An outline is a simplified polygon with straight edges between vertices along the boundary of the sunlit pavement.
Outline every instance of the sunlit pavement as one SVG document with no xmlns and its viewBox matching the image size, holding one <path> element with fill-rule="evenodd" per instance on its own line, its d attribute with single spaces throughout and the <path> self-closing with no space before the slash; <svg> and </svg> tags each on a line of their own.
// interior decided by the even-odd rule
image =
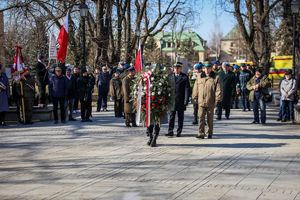
<svg viewBox="0 0 300 200">
<path fill-rule="evenodd" d="M 28 200 L 43 199 L 69 200 L 80 199 L 114 199 L 118 200 L 167 199 L 244 199 L 277 199 L 281 200 L 300 199 L 300 126 L 275 121 L 277 113 L 272 109 L 267 110 L 268 118 L 266 126 L 249 124 L 252 120 L 252 112 L 243 112 L 239 110 L 232 110 L 232 116 L 230 120 L 215 121 L 214 138 L 201 140 L 195 138 L 198 127 L 192 125 L 191 105 L 185 115 L 185 125 L 182 137 L 178 138 L 169 138 L 164 136 L 168 128 L 164 125 L 156 148 L 151 148 L 146 145 L 147 138 L 143 127 L 135 128 L 124 128 L 123 119 L 113 117 L 113 112 L 93 113 L 93 123 L 70 122 L 56 125 L 51 122 L 44 122 L 36 123 L 31 126 L 15 125 L 0 129 L 0 199 Z"/>
</svg>

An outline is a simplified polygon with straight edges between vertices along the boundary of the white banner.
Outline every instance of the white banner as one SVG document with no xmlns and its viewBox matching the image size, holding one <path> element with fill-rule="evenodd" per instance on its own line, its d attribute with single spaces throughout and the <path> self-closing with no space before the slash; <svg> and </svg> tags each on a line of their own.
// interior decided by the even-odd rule
<svg viewBox="0 0 300 200">
<path fill-rule="evenodd" d="M 53 32 L 51 30 L 49 40 L 49 60 L 56 60 L 57 56 L 57 43 L 56 38 Z"/>
<path fill-rule="evenodd" d="M 140 124 L 141 116 L 140 117 L 141 113 L 141 108 L 142 92 L 142 80 L 141 80 L 138 86 L 137 97 L 137 110 L 136 119 L 136 123 L 139 127 Z"/>
</svg>

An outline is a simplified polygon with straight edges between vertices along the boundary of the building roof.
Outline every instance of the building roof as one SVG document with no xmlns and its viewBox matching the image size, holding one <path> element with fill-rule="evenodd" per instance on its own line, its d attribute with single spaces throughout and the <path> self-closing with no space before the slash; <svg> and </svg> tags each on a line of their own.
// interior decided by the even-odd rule
<svg viewBox="0 0 300 200">
<path fill-rule="evenodd" d="M 237 40 L 241 37 L 240 35 L 240 31 L 238 25 L 234 26 L 221 40 Z"/>
<path fill-rule="evenodd" d="M 205 46 L 204 46 L 206 41 L 202 38 L 195 32 L 191 31 L 185 31 L 181 33 L 181 34 L 177 32 L 172 34 L 171 32 L 161 32 L 155 35 L 155 39 L 158 40 L 164 39 L 162 40 L 165 42 L 169 42 L 176 41 L 176 39 L 180 39 L 180 41 L 183 41 L 191 39 L 192 42 L 194 42 L 194 50 L 197 51 L 205 51 Z M 174 49 L 172 48 L 168 48 L 164 45 L 162 50 L 165 51 L 171 51 Z M 172 39 L 173 37 L 173 41 Z"/>
</svg>

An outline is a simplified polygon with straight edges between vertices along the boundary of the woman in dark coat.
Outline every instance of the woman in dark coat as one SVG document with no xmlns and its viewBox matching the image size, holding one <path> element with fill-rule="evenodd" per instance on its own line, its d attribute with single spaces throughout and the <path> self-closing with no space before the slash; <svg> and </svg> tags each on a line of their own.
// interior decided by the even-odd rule
<svg viewBox="0 0 300 200">
<path fill-rule="evenodd" d="M 9 109 L 8 100 L 10 94 L 9 83 L 8 79 L 5 73 L 4 72 L 4 68 L 0 63 L 0 126 L 6 126 L 5 119 L 5 115 L 6 113 Z"/>
</svg>

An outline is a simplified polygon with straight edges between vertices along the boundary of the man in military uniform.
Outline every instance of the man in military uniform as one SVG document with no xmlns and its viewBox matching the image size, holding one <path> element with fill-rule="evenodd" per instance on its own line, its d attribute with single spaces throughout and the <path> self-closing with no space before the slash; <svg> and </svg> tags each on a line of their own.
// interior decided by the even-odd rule
<svg viewBox="0 0 300 200">
<path fill-rule="evenodd" d="M 110 96 L 114 101 L 114 107 L 115 117 L 123 117 L 123 104 L 122 106 L 123 100 L 122 82 L 122 81 L 120 77 L 120 73 L 118 70 L 114 73 L 114 77 L 111 79 L 110 84 L 109 94 Z"/>
<path fill-rule="evenodd" d="M 133 127 L 137 127 L 135 119 L 136 118 L 136 114 L 133 107 L 132 103 L 130 102 L 131 96 L 131 86 L 135 77 L 135 71 L 134 67 L 130 67 L 128 70 L 129 74 L 124 78 L 122 82 L 122 86 L 124 97 L 124 107 L 125 119 L 125 123 L 126 127 L 131 127 L 130 123 L 131 123 Z"/>
<path fill-rule="evenodd" d="M 20 123 L 27 124 L 32 124 L 32 117 L 33 109 L 35 94 L 35 80 L 26 69 L 19 80 L 14 82 L 14 90 L 15 98 L 17 106 L 17 112 L 19 120 Z"/>
<path fill-rule="evenodd" d="M 186 106 L 188 105 L 190 94 L 190 88 L 189 79 L 187 75 L 182 72 L 182 69 L 183 65 L 181 62 L 177 62 L 174 66 L 174 73 L 170 76 L 174 78 L 172 78 L 171 85 L 174 85 L 174 89 L 175 93 L 173 99 L 174 97 L 174 102 L 172 106 L 169 106 L 170 115 L 168 132 L 165 136 L 174 136 L 174 132 L 173 131 L 175 124 L 175 118 L 177 112 L 178 120 L 178 127 L 176 137 L 181 137 L 182 129 L 183 129 L 184 115 L 184 111 L 186 110 Z"/>
<path fill-rule="evenodd" d="M 202 69 L 203 65 L 200 61 L 200 63 L 195 64 L 193 68 L 194 68 L 192 77 L 190 79 L 190 83 L 191 89 L 193 89 L 195 81 L 196 81 L 198 74 L 201 74 L 202 73 Z M 194 119 L 192 123 L 194 125 L 198 124 L 198 104 L 197 99 L 192 99 L 193 106 L 194 112 L 193 111 Z"/>
<path fill-rule="evenodd" d="M 193 89 L 193 93 L 192 98 L 196 100 L 198 102 L 200 119 L 199 132 L 197 136 L 196 137 L 200 139 L 204 139 L 206 135 L 210 140 L 212 138 L 213 132 L 213 121 L 214 109 L 217 103 L 221 101 L 221 87 L 219 78 L 216 73 L 212 71 L 211 64 L 209 63 L 205 63 L 204 66 L 204 72 L 198 75 L 198 76 Z M 205 131 L 205 116 L 207 116 L 207 120 L 208 128 L 206 132 Z"/>
</svg>

